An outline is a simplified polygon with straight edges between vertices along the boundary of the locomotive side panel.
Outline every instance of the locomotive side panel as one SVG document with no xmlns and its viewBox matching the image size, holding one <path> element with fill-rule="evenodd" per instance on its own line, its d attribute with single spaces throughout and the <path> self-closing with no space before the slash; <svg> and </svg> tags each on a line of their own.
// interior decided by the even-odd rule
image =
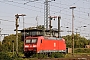
<svg viewBox="0 0 90 60">
<path fill-rule="evenodd" d="M 62 41 L 59 41 L 58 47 L 60 48 L 58 49 L 60 53 L 61 52 L 66 52 L 66 46 L 65 41 L 61 40 Z"/>
<path fill-rule="evenodd" d="M 39 45 L 38 46 L 40 47 L 37 47 L 38 51 L 38 53 L 49 52 L 62 52 L 66 50 L 66 45 L 63 40 L 54 40 L 44 39 L 40 39 L 38 43 Z"/>
</svg>

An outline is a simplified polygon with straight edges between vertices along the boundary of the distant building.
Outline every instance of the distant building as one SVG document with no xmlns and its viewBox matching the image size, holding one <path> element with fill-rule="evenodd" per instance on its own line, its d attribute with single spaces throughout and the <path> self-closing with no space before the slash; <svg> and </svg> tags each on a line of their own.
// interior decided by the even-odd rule
<svg viewBox="0 0 90 60">
<path fill-rule="evenodd" d="M 25 33 L 25 37 L 30 36 L 45 36 L 43 35 L 50 37 L 48 36 L 54 37 L 58 37 L 58 31 L 56 30 L 51 30 L 51 32 L 50 34 L 50 30 L 45 30 L 45 34 L 44 35 L 44 31 L 40 29 L 33 29 L 29 30 L 19 30 L 17 31 L 21 31 L 22 37 L 22 41 L 24 41 L 24 35 Z"/>
</svg>

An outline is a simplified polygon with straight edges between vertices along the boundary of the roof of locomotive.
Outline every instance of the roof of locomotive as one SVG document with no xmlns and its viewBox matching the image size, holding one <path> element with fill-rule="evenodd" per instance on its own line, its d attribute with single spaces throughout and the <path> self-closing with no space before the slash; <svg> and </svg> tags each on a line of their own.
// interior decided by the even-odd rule
<svg viewBox="0 0 90 60">
<path fill-rule="evenodd" d="M 34 38 L 38 37 L 36 38 L 41 37 L 45 39 L 54 40 L 65 40 L 61 37 L 62 38 L 52 37 L 40 36 L 29 36 L 26 38 L 31 37 L 33 38 L 36 37 Z"/>
<path fill-rule="evenodd" d="M 55 40 L 64 40 L 61 36 L 60 38 L 54 37 L 44 36 L 33 36 L 33 39 L 35 37 L 35 38 L 38 37 L 43 37 L 44 39 Z M 32 36 L 28 36 L 31 37 L 32 37 Z"/>
<path fill-rule="evenodd" d="M 51 37 L 44 37 L 45 39 L 56 40 L 62 40 L 63 38 Z"/>
</svg>

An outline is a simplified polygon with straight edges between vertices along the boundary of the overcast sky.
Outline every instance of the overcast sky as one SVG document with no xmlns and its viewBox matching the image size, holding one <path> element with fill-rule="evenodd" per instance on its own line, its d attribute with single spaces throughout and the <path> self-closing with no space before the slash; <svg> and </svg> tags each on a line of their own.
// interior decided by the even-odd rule
<svg viewBox="0 0 90 60">
<path fill-rule="evenodd" d="M 2 29 L 1 33 L 4 34 L 15 34 L 15 30 L 14 32 L 15 26 L 15 15 L 18 14 L 25 14 L 26 16 L 24 17 L 25 27 L 26 28 L 33 26 L 36 26 L 37 25 L 37 21 L 38 21 L 38 25 L 43 25 L 44 23 L 44 4 L 45 0 L 41 0 L 32 2 L 29 2 L 29 0 L 0 0 L 0 28 Z M 49 0 L 50 1 L 52 2 L 49 2 L 49 6 L 50 16 L 61 16 L 61 30 L 65 31 L 61 33 L 62 37 L 64 35 L 71 34 L 71 32 L 67 32 L 67 31 L 71 31 L 72 29 L 71 30 L 72 26 L 72 9 L 71 11 L 70 6 L 76 6 L 76 8 L 74 10 L 74 31 L 75 33 L 77 28 L 78 29 L 77 32 L 80 32 L 81 35 L 85 37 L 88 36 L 89 36 L 88 38 L 90 38 L 90 5 L 90 0 L 57 0 L 53 1 Z M 23 29 L 23 17 L 20 17 L 18 23 L 19 21 L 19 29 Z M 57 28 L 57 18 L 54 22 L 54 19 L 52 22 L 53 28 Z M 83 26 L 87 26 L 88 27 L 83 27 Z M 37 16 L 37 20 L 36 22 L 36 18 Z M 65 28 L 68 27 L 70 28 Z M 30 0 L 32 1 L 34 0 Z M 27 3 L 28 2 L 30 3 Z"/>
</svg>

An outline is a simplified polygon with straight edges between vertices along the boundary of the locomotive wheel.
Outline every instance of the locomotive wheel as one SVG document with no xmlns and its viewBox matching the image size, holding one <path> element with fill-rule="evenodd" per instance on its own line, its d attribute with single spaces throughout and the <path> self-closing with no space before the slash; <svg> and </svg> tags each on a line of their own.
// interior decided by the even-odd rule
<svg viewBox="0 0 90 60">
<path fill-rule="evenodd" d="M 30 55 L 27 51 L 26 53 L 24 53 L 25 58 L 26 57 L 30 57 Z"/>
</svg>

